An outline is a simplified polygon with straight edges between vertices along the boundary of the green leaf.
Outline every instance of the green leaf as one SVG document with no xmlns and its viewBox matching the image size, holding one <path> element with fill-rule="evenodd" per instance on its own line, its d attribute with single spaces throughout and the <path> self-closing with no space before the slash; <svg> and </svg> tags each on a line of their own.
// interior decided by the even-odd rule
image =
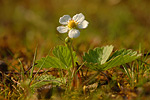
<svg viewBox="0 0 150 100">
<path fill-rule="evenodd" d="M 68 67 L 63 64 L 58 58 L 50 56 L 45 56 L 47 57 L 43 58 L 42 59 L 37 61 L 37 65 L 35 66 L 40 67 L 42 66 L 44 68 L 58 68 L 67 69 Z"/>
<path fill-rule="evenodd" d="M 107 60 L 112 52 L 113 48 L 113 46 L 112 45 L 103 47 L 102 46 L 103 50 L 102 59 L 101 64 L 104 64 Z"/>
<path fill-rule="evenodd" d="M 48 68 L 56 68 L 67 69 L 71 67 L 72 67 L 71 56 L 70 51 L 67 47 L 63 46 L 56 46 L 53 51 L 54 58 L 53 56 L 47 56 L 37 61 L 37 65 L 36 65 L 37 67 Z M 75 52 L 71 51 L 73 52 L 74 63 L 75 61 L 76 63 L 77 59 Z"/>
<path fill-rule="evenodd" d="M 56 46 L 53 51 L 53 55 L 59 59 L 64 65 L 68 67 L 72 66 L 71 55 L 70 50 L 65 46 Z M 71 52 L 73 52 L 73 57 L 75 63 L 77 60 L 76 55 L 74 51 Z"/>
<path fill-rule="evenodd" d="M 36 79 L 38 80 L 34 81 L 36 82 L 31 85 L 30 84 L 30 88 L 35 89 L 33 88 L 38 88 L 48 84 L 58 85 L 58 86 L 62 85 L 66 83 L 66 79 L 64 78 L 56 78 L 55 76 L 49 75 L 41 75 L 43 76 L 38 76 Z"/>
<path fill-rule="evenodd" d="M 111 57 L 109 57 L 113 49 L 113 46 L 104 46 L 106 47 L 98 48 L 97 48 L 93 50 L 91 50 L 83 56 L 83 60 L 86 61 L 86 65 L 91 69 L 93 70 L 100 71 L 106 70 L 111 68 L 117 66 L 130 62 L 138 58 L 139 56 L 140 58 L 140 54 L 136 54 L 138 53 L 135 51 L 123 49 L 115 52 L 116 53 L 113 53 Z"/>
<path fill-rule="evenodd" d="M 84 57 L 83 55 L 83 60 L 89 63 L 95 63 L 102 64 L 106 62 L 111 53 L 113 49 L 113 47 L 111 44 L 110 46 L 106 46 L 101 48 L 96 48 L 93 50 L 89 50 L 89 52 L 84 54 L 86 55 Z"/>
<path fill-rule="evenodd" d="M 135 51 L 129 50 L 125 50 L 125 48 L 123 53 L 121 50 L 122 54 L 120 54 L 112 59 L 111 59 L 103 65 L 104 69 L 102 70 L 106 70 L 113 67 L 121 65 L 127 63 L 131 62 L 135 60 L 141 56 L 141 54 L 137 54 L 137 52 Z"/>
</svg>

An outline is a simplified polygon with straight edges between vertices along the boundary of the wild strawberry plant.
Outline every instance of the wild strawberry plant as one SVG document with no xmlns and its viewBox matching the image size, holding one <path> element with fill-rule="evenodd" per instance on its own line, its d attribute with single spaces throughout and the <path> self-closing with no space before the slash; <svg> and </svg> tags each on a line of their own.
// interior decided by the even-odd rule
<svg viewBox="0 0 150 100">
<path fill-rule="evenodd" d="M 103 47 L 97 47 L 93 49 L 90 49 L 88 52 L 84 53 L 83 59 L 82 63 L 83 62 L 79 68 L 77 68 L 76 62 L 78 62 L 78 57 L 76 56 L 76 52 L 73 50 L 72 45 L 72 41 L 80 35 L 80 31 L 77 29 L 83 29 L 87 27 L 89 23 L 85 19 L 84 15 L 81 12 L 80 14 L 76 14 L 72 19 L 69 15 L 65 15 L 59 19 L 59 21 L 62 25 L 63 26 L 58 26 L 57 29 L 60 33 L 64 33 L 68 32 L 68 37 L 66 37 L 65 42 L 65 46 L 61 45 L 55 47 L 52 52 L 53 54 L 53 56 L 48 55 L 45 57 L 37 61 L 37 65 L 35 66 L 42 68 L 55 68 L 59 70 L 60 70 L 60 76 L 63 76 L 60 78 L 58 80 L 62 79 L 66 81 L 63 81 L 64 86 L 66 84 L 67 84 L 68 88 L 76 86 L 77 82 L 77 71 L 84 65 L 88 68 L 97 72 L 95 75 L 84 82 L 82 82 L 82 85 L 86 84 L 88 82 L 98 75 L 100 73 L 99 72 L 107 70 L 111 68 L 131 62 L 135 60 L 141 56 L 141 54 L 139 54 L 135 51 L 123 49 L 112 52 L 113 51 L 113 47 L 112 45 L 108 45 Z M 68 72 L 69 74 L 64 76 L 61 72 L 63 70 L 64 70 Z M 52 83 L 51 78 L 49 78 L 50 82 L 47 83 Z M 55 81 L 54 81 L 56 83 L 61 81 Z M 56 80 L 58 79 L 56 77 L 54 80 Z M 44 81 L 44 77 L 42 80 Z M 33 84 L 32 87 L 34 86 Z"/>
</svg>

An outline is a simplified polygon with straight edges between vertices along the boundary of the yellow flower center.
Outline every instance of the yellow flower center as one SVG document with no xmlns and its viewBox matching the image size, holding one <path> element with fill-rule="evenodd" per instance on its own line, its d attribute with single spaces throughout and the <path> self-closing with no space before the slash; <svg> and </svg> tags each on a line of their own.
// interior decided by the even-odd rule
<svg viewBox="0 0 150 100">
<path fill-rule="evenodd" d="M 68 27 L 70 28 L 74 28 L 78 25 L 72 20 L 70 20 L 68 24 Z"/>
</svg>

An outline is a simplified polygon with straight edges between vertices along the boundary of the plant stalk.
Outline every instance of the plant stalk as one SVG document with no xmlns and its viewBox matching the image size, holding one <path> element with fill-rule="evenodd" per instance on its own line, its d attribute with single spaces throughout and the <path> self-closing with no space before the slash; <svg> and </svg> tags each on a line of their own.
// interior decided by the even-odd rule
<svg viewBox="0 0 150 100">
<path fill-rule="evenodd" d="M 77 87 L 77 79 L 76 70 L 77 70 L 74 64 L 73 52 L 72 47 L 72 40 L 70 38 L 66 38 L 68 39 L 66 43 L 68 48 L 70 52 L 72 65 L 72 73 L 71 77 L 72 81 L 72 88 L 75 87 Z"/>
</svg>

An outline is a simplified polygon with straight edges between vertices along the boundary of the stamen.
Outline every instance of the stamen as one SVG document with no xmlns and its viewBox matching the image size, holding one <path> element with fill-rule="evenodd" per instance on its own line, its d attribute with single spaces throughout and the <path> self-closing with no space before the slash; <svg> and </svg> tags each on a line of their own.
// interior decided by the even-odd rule
<svg viewBox="0 0 150 100">
<path fill-rule="evenodd" d="M 68 27 L 70 28 L 74 28 L 78 25 L 73 21 L 75 20 L 70 20 L 68 24 Z"/>
</svg>

